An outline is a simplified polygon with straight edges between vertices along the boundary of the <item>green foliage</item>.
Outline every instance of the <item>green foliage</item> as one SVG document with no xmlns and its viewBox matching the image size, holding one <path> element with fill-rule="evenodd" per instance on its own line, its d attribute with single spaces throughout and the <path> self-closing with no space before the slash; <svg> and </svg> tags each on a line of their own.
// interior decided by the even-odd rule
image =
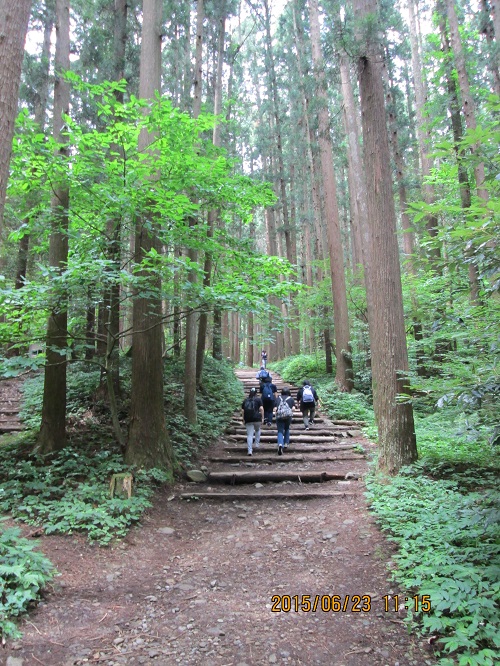
<svg viewBox="0 0 500 666">
<path fill-rule="evenodd" d="M 356 392 L 348 393 L 340 391 L 335 383 L 330 381 L 329 383 L 320 385 L 319 395 L 321 399 L 322 407 L 328 414 L 330 418 L 335 419 L 358 420 L 367 422 L 368 424 L 373 423 L 374 417 L 373 411 L 366 397 L 361 393 Z"/>
<path fill-rule="evenodd" d="M 182 465 L 186 465 L 194 461 L 202 449 L 211 444 L 223 433 L 234 411 L 240 405 L 243 398 L 241 383 L 237 380 L 231 367 L 227 362 L 215 360 L 209 355 L 205 356 L 202 384 L 197 394 L 197 405 L 198 425 L 190 425 L 181 412 L 184 396 L 184 357 L 167 360 L 165 366 L 165 401 L 167 426 L 177 461 Z"/>
<path fill-rule="evenodd" d="M 20 537 L 20 529 L 9 528 L 0 530 L 0 635 L 7 637 L 16 637 L 20 635 L 13 620 L 26 612 L 33 603 L 40 599 L 42 592 L 54 575 L 53 567 L 47 558 L 41 553 L 34 551 L 37 542 Z"/>
<path fill-rule="evenodd" d="M 463 495 L 457 480 L 433 480 L 423 476 L 413 468 L 407 468 L 400 476 L 390 480 L 371 478 L 368 484 L 368 497 L 382 527 L 398 545 L 399 549 L 394 558 L 397 568 L 393 573 L 395 579 L 413 593 L 431 595 L 432 613 L 410 614 L 410 620 L 418 622 L 422 632 L 427 635 L 438 634 L 441 653 L 453 655 L 453 660 L 442 663 L 477 664 L 483 663 L 492 666 L 500 656 L 499 623 L 500 586 L 499 581 L 500 553 L 499 549 L 500 529 L 498 504 L 500 493 L 491 488 Z"/>
<path fill-rule="evenodd" d="M 147 472 L 140 470 L 135 472 L 134 493 L 130 499 L 110 499 L 109 482 L 113 473 L 131 471 L 124 464 L 121 454 L 115 450 L 103 431 L 93 434 L 87 432 L 84 440 L 55 454 L 44 456 L 32 451 L 32 447 L 17 443 L 0 446 L 0 512 L 6 512 L 28 524 L 41 525 L 47 534 L 53 533 L 70 534 L 79 531 L 86 533 L 89 539 L 103 545 L 108 544 L 114 539 L 125 536 L 131 524 L 137 522 L 144 511 L 150 504 L 154 483 L 159 477 L 160 471 Z M 161 479 L 164 483 L 168 478 L 161 472 Z"/>
<path fill-rule="evenodd" d="M 10 218 L 19 221 L 8 242 L 17 245 L 21 237 L 30 233 L 30 252 L 35 256 L 46 256 L 51 225 L 50 197 L 54 183 L 64 179 L 70 191 L 69 229 L 70 253 L 63 273 L 41 262 L 33 266 L 22 289 L 15 289 L 11 278 L 0 281 L 0 343 L 17 344 L 22 350 L 31 341 L 43 339 L 48 313 L 59 306 L 61 300 L 68 301 L 70 345 L 66 352 L 73 357 L 82 357 L 86 347 L 85 320 L 89 306 L 94 308 L 112 286 L 119 286 L 128 301 L 132 298 L 157 298 L 185 307 L 236 309 L 240 312 L 266 311 L 269 293 L 285 300 L 297 288 L 292 267 L 286 260 L 256 252 L 247 240 L 230 232 L 231 224 L 241 226 L 251 222 L 256 208 L 274 203 L 275 197 L 267 183 L 243 175 L 237 162 L 206 138 L 213 128 L 215 117 L 203 113 L 195 120 L 162 97 L 151 103 L 130 95 L 125 103 L 118 103 L 114 93 L 125 88 L 125 82 L 87 84 L 72 72 L 66 73 L 76 96 L 83 98 L 97 125 L 66 118 L 66 137 L 70 149 L 67 157 L 55 156 L 53 139 L 40 132 L 25 110 L 20 114 L 11 164 L 12 176 L 9 182 Z M 110 244 L 116 233 L 123 242 L 122 257 L 126 253 L 125 245 L 139 219 L 169 252 L 148 251 L 138 263 L 127 263 L 127 270 L 112 255 Z M 204 258 L 209 251 L 215 269 L 209 287 L 200 279 L 195 283 L 187 281 L 188 272 L 195 271 L 202 278 Z M 21 357 L 3 361 L 0 371 L 8 377 L 36 364 Z M 155 134 L 153 153 L 138 151 L 138 138 L 141 131 Z M 175 246 L 199 250 L 199 262 L 191 262 L 184 252 L 179 256 L 169 249 Z M 212 236 L 207 221 L 208 211 L 217 210 L 220 221 Z"/>
<path fill-rule="evenodd" d="M 467 415 L 457 406 L 447 407 L 430 414 L 415 414 L 416 432 L 420 458 L 427 465 L 440 465 L 452 468 L 461 466 L 489 468 L 496 457 L 495 448 L 488 442 L 489 428 L 481 424 L 478 412 Z"/>
<path fill-rule="evenodd" d="M 286 382 L 293 383 L 300 386 L 304 380 L 312 380 L 325 374 L 325 356 L 320 354 L 312 355 L 307 355 L 303 354 L 301 355 L 288 357 L 281 361 L 272 364 L 272 368 L 281 375 Z"/>
<path fill-rule="evenodd" d="M 92 397 L 100 382 L 100 372 L 82 362 L 69 365 L 67 375 L 67 414 L 73 421 L 79 418 L 93 406 L 93 401 Z M 41 419 L 41 408 L 43 397 L 43 374 L 24 381 L 23 388 L 24 398 L 20 414 L 20 418 L 27 428 L 37 429 L 40 425 Z"/>
</svg>

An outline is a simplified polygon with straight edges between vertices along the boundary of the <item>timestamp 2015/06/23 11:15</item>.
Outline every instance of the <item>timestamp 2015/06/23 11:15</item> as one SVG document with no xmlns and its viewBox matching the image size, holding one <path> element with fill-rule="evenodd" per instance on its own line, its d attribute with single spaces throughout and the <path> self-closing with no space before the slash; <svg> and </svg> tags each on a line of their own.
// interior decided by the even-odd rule
<svg viewBox="0 0 500 666">
<path fill-rule="evenodd" d="M 315 612 L 319 611 L 328 612 L 370 612 L 375 606 L 371 595 L 272 595 L 271 600 L 271 612 Z M 419 613 L 427 613 L 431 611 L 431 600 L 430 595 L 414 595 L 409 597 L 398 595 L 385 595 L 377 600 L 382 601 L 384 612 L 397 612 L 404 609 Z"/>
</svg>

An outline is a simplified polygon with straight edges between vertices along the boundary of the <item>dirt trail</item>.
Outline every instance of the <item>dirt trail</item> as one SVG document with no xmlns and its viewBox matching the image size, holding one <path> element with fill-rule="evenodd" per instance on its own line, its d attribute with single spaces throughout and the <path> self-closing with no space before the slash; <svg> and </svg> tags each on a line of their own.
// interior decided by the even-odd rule
<svg viewBox="0 0 500 666">
<path fill-rule="evenodd" d="M 245 488 L 250 494 L 265 493 L 285 496 L 258 499 L 241 499 L 242 485 L 178 483 L 171 491 L 159 494 L 154 508 L 120 545 L 107 549 L 94 548 L 78 537 L 43 537 L 40 546 L 61 572 L 51 593 L 22 626 L 24 637 L 3 649 L 3 662 L 8 666 L 72 666 L 84 664 L 131 665 L 148 664 L 202 666 L 249 666 L 274 664 L 316 666 L 419 666 L 436 663 L 422 641 L 409 636 L 402 621 L 406 612 L 385 611 L 384 596 L 397 594 L 397 588 L 387 580 L 386 566 L 391 550 L 366 510 L 362 479 L 308 484 L 290 481 Z M 368 452 L 371 446 L 360 437 L 342 437 L 340 428 L 326 451 L 312 451 L 327 445 L 294 441 L 300 431 L 300 421 L 292 427 L 292 450 L 285 455 L 301 455 L 302 460 L 283 462 L 274 454 L 275 429 L 270 429 L 269 450 L 251 459 L 252 469 L 320 469 L 366 472 L 367 460 L 348 449 L 337 449 L 333 455 L 330 448 L 361 443 Z M 228 434 L 207 454 L 205 462 L 210 471 L 249 469 L 236 416 Z M 229 499 L 180 500 L 180 495 L 199 496 L 203 487 L 207 493 L 235 492 Z M 324 418 L 315 431 L 335 432 L 335 425 Z M 286 497 L 299 490 L 312 493 L 307 501 Z M 331 612 L 332 595 L 338 595 L 343 610 Z M 352 460 L 325 461 L 323 455 L 334 457 L 355 456 Z M 239 462 L 211 460 L 228 456 L 237 458 Z"/>
</svg>

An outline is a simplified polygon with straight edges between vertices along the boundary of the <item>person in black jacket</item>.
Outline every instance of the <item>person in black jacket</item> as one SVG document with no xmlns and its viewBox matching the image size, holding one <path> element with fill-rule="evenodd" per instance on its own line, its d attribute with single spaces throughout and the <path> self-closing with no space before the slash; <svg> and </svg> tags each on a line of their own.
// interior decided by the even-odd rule
<svg viewBox="0 0 500 666">
<path fill-rule="evenodd" d="M 304 380 L 302 386 L 297 393 L 297 401 L 303 416 L 303 420 L 305 429 L 308 430 L 313 421 L 315 413 L 316 407 L 319 403 L 319 397 L 309 381 Z"/>
<path fill-rule="evenodd" d="M 272 383 L 272 377 L 269 375 L 263 378 L 260 384 L 260 392 L 263 404 L 264 412 L 264 423 L 271 427 L 272 423 L 273 411 L 275 404 L 277 389 L 276 385 Z"/>
<path fill-rule="evenodd" d="M 261 432 L 261 425 L 263 417 L 263 406 L 261 398 L 257 396 L 257 388 L 251 388 L 248 397 L 242 402 L 242 409 L 243 421 L 246 427 L 247 437 L 247 443 L 248 455 L 252 456 L 253 442 L 255 434 L 255 449 L 259 448 Z"/>
</svg>

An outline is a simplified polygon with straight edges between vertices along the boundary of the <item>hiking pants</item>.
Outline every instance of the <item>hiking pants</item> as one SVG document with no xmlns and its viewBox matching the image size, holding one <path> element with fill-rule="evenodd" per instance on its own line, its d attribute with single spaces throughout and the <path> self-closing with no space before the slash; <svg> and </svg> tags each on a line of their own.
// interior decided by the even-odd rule
<svg viewBox="0 0 500 666">
<path fill-rule="evenodd" d="M 314 402 L 310 403 L 301 403 L 300 407 L 303 417 L 304 426 L 309 428 L 309 422 L 313 420 L 315 412 L 315 403 Z"/>
<path fill-rule="evenodd" d="M 264 423 L 268 423 L 271 424 L 273 419 L 273 412 L 275 404 L 274 400 L 269 400 L 263 399 L 264 417 Z"/>
<path fill-rule="evenodd" d="M 261 421 L 257 422 L 245 423 L 247 435 L 247 445 L 248 453 L 252 453 L 254 434 L 255 432 L 255 448 L 258 448 L 260 443 L 261 429 Z"/>
<path fill-rule="evenodd" d="M 288 446 L 290 439 L 290 431 L 291 419 L 277 420 L 277 438 L 278 446 Z"/>
</svg>

